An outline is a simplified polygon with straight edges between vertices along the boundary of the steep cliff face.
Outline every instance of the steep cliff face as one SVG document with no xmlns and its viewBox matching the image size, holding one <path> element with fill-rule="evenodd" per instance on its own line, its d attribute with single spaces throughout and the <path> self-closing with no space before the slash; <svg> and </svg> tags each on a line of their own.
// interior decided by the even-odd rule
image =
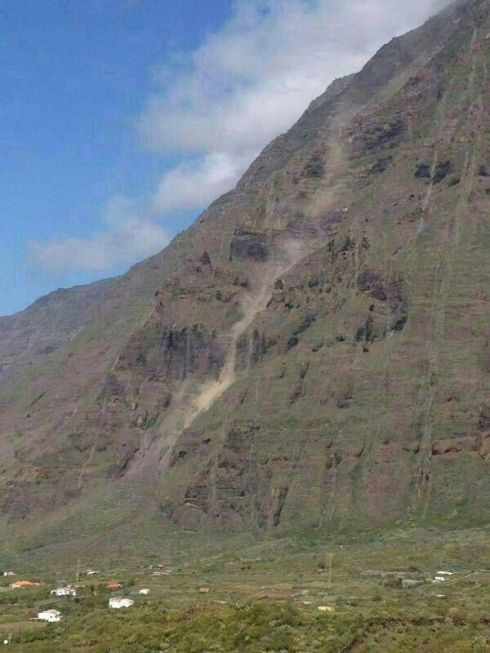
<svg viewBox="0 0 490 653">
<path fill-rule="evenodd" d="M 456 4 L 415 31 L 386 45 L 360 73 L 333 85 L 288 133 L 274 141 L 244 175 L 236 190 L 219 199 L 162 254 L 136 268 L 111 288 L 96 317 L 49 364 L 37 364 L 2 393 L 2 509 L 11 518 L 95 497 L 98 485 L 151 489 L 148 510 L 155 509 L 159 519 L 186 525 L 226 524 L 229 528 L 286 529 L 391 524 L 398 520 L 467 522 L 488 519 L 490 433 L 488 304 L 490 289 L 490 130 L 488 65 L 490 56 L 490 1 L 474 0 Z"/>
</svg>

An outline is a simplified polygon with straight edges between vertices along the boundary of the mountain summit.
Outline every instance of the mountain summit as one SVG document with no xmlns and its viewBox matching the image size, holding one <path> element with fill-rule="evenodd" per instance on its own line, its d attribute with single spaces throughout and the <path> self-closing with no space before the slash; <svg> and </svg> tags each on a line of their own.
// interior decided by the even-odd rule
<svg viewBox="0 0 490 653">
<path fill-rule="evenodd" d="M 72 291 L 45 304 L 34 338 L 32 321 L 41 313 L 36 305 L 20 316 L 0 319 L 0 350 L 4 363 L 0 384 L 0 507 L 11 527 L 42 522 L 50 539 L 62 528 L 73 535 L 96 512 L 98 528 L 116 519 L 149 520 L 199 529 L 216 525 L 261 532 L 387 526 L 398 522 L 467 524 L 488 521 L 490 438 L 490 83 L 490 0 L 457 2 L 418 29 L 386 44 L 359 73 L 337 81 L 312 104 L 295 126 L 268 146 L 233 190 L 219 199 L 162 253 L 138 265 L 116 281 Z"/>
</svg>

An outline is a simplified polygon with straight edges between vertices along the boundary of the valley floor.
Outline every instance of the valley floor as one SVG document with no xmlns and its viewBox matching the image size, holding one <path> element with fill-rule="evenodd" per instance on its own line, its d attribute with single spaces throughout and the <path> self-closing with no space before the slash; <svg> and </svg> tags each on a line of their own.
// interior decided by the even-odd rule
<svg viewBox="0 0 490 653">
<path fill-rule="evenodd" d="M 304 536 L 270 541 L 195 559 L 158 559 L 105 561 L 96 574 L 87 576 L 84 568 L 76 581 L 76 560 L 72 569 L 15 570 L 17 577 L 3 577 L 0 589 L 0 643 L 14 653 L 157 653 L 161 651 L 180 653 L 307 653 L 360 653 L 377 652 L 458 653 L 490 651 L 490 529 L 475 529 L 442 533 L 435 530 L 415 530 L 373 534 L 356 539 L 312 540 Z M 52 598 L 50 590 L 69 581 L 78 589 L 76 598 Z M 52 608 L 62 612 L 62 622 L 44 625 L 36 619 L 39 611 Z M 115 610 L 108 608 L 109 598 L 117 593 L 135 601 L 130 608 Z M 24 577 L 42 584 L 26 589 L 11 589 L 9 584 Z M 118 581 L 123 588 L 111 591 L 106 584 Z M 140 595 L 142 587 L 150 591 Z"/>
</svg>

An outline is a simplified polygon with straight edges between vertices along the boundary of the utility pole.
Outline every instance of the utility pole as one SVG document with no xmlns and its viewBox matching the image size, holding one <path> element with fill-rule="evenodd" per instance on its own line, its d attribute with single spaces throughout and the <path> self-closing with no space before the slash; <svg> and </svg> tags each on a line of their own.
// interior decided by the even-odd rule
<svg viewBox="0 0 490 653">
<path fill-rule="evenodd" d="M 79 582 L 80 580 L 80 559 L 79 557 L 77 561 L 76 578 L 76 582 Z"/>
<path fill-rule="evenodd" d="M 329 554 L 328 573 L 328 589 L 331 590 L 332 584 L 332 576 L 333 558 L 333 554 L 331 553 Z"/>
</svg>

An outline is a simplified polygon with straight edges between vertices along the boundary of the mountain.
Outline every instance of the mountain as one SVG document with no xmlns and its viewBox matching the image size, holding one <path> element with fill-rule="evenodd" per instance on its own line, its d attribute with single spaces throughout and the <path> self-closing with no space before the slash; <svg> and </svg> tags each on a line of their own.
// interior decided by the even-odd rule
<svg viewBox="0 0 490 653">
<path fill-rule="evenodd" d="M 96 312 L 105 299 L 109 290 L 114 284 L 114 280 L 105 280 L 85 286 L 81 286 L 70 289 L 60 289 L 38 300 L 26 310 L 12 316 L 0 317 L 0 384 L 5 382 L 12 376 L 18 374 L 24 368 L 40 358 L 48 356 L 57 350 L 68 340 L 74 338 Z"/>
<path fill-rule="evenodd" d="M 11 531 L 25 526 L 48 540 L 77 538 L 84 528 L 98 530 L 127 523 L 171 525 L 199 531 L 218 526 L 225 532 L 283 533 L 298 530 L 384 527 L 399 523 L 467 525 L 488 522 L 490 438 L 490 327 L 488 323 L 490 284 L 490 85 L 487 78 L 490 53 L 490 0 L 466 0 L 452 5 L 418 29 L 387 43 L 359 73 L 334 83 L 287 133 L 272 141 L 233 190 L 219 199 L 161 253 L 138 265 L 121 278 L 53 299 L 0 323 L 15 335 L 0 338 L 2 356 L 25 356 L 29 363 L 12 372 L 0 388 L 0 506 Z M 38 318 L 43 323 L 32 356 L 22 348 Z"/>
</svg>

